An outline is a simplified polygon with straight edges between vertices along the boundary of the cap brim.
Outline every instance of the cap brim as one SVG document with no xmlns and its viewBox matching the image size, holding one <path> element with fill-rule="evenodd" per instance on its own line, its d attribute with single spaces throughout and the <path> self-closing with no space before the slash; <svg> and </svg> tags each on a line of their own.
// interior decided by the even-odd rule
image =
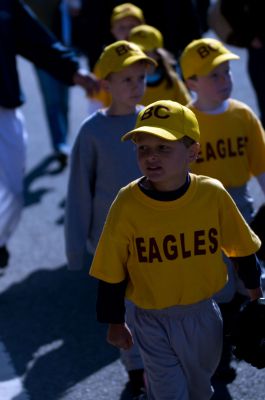
<svg viewBox="0 0 265 400">
<path fill-rule="evenodd" d="M 133 55 L 133 56 L 126 58 L 122 64 L 120 64 L 119 68 L 111 68 L 111 65 L 110 67 L 111 71 L 107 70 L 106 72 L 106 68 L 102 69 L 100 65 L 100 62 L 97 63 L 95 67 L 96 73 L 97 78 L 101 79 L 105 79 L 110 73 L 120 72 L 122 69 L 127 67 L 139 61 L 146 61 L 146 63 L 153 66 L 157 66 L 157 62 L 152 58 L 144 55 Z"/>
<path fill-rule="evenodd" d="M 202 72 L 201 75 L 207 75 L 216 67 L 224 62 L 232 60 L 237 60 L 241 58 L 237 55 L 233 53 L 226 53 L 220 55 L 214 59 L 207 69 L 204 69 L 203 74 Z M 200 74 L 200 73 L 198 71 L 198 74 Z"/>
<path fill-rule="evenodd" d="M 176 132 L 172 133 L 168 130 L 163 129 L 161 128 L 150 126 L 142 126 L 140 127 L 135 129 L 129 132 L 122 136 L 121 141 L 132 140 L 134 140 L 135 136 L 141 133 L 144 133 L 159 137 L 163 139 L 171 141 L 175 141 L 182 138 L 184 135 L 180 133 Z"/>
<path fill-rule="evenodd" d="M 131 12 L 133 11 L 130 11 L 126 12 L 121 12 L 111 18 L 111 23 L 113 23 L 121 19 L 123 19 L 127 17 L 131 17 L 135 18 L 141 22 L 143 22 L 144 19 L 143 18 L 140 14 L 141 13 Z"/>
<path fill-rule="evenodd" d="M 129 57 L 125 59 L 120 69 L 120 70 L 125 67 L 129 66 L 137 62 L 138 61 L 145 61 L 150 64 L 154 66 L 157 66 L 157 63 L 153 58 L 145 56 L 139 55 L 135 55 L 130 57 Z M 118 72 L 117 70 L 116 72 Z"/>
</svg>

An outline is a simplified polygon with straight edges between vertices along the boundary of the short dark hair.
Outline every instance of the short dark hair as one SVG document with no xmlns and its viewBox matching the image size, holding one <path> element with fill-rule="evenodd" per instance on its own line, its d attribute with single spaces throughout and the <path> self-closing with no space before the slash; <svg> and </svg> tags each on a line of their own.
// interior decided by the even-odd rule
<svg viewBox="0 0 265 400">
<path fill-rule="evenodd" d="M 197 142 L 193 139 L 186 135 L 185 135 L 180 139 L 178 141 L 183 143 L 188 149 L 190 147 L 195 143 Z"/>
</svg>

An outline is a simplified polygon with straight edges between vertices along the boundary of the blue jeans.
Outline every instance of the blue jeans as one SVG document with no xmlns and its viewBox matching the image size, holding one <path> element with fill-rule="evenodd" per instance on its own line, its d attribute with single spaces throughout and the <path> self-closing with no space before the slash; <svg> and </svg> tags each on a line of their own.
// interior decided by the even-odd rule
<svg viewBox="0 0 265 400">
<path fill-rule="evenodd" d="M 35 68 L 38 79 L 43 98 L 46 115 L 48 123 L 51 140 L 53 148 L 56 152 L 67 152 L 69 151 L 67 143 L 68 125 L 68 115 L 69 93 L 69 87 L 45 71 L 36 67 Z"/>
</svg>

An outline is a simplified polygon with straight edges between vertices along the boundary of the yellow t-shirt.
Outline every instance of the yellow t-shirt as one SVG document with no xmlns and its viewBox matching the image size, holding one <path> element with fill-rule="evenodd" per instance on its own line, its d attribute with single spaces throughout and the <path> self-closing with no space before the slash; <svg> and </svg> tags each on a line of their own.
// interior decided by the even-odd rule
<svg viewBox="0 0 265 400">
<path fill-rule="evenodd" d="M 110 283 L 118 283 L 128 278 L 126 297 L 142 308 L 151 309 L 160 309 L 176 305 L 183 305 L 195 303 L 211 297 L 224 286 L 227 280 L 227 272 L 222 256 L 222 250 L 229 256 L 245 256 L 255 253 L 260 246 L 260 240 L 248 226 L 233 201 L 220 182 L 208 177 L 191 175 L 191 184 L 186 193 L 179 199 L 172 201 L 159 201 L 149 198 L 139 189 L 137 180 L 122 188 L 110 209 L 94 258 L 90 271 L 91 275 L 97 278 Z"/>
<path fill-rule="evenodd" d="M 238 187 L 247 183 L 252 176 L 257 176 L 265 172 L 265 134 L 261 124 L 255 115 L 249 107 L 243 103 L 230 98 L 228 109 L 223 113 L 211 115 L 199 111 L 191 105 L 189 106 L 196 116 L 198 120 L 201 135 L 200 140 L 201 149 L 199 157 L 196 163 L 191 164 L 191 171 L 197 174 L 208 175 L 221 181 L 226 188 L 233 187 Z"/>
<path fill-rule="evenodd" d="M 169 88 L 167 84 L 166 80 L 162 80 L 159 84 L 154 86 L 150 85 L 146 86 L 145 92 L 143 97 L 141 100 L 141 104 L 146 106 L 158 100 L 165 99 L 179 102 L 180 104 L 185 105 L 191 101 L 191 98 L 183 82 L 178 78 L 176 73 L 175 81 L 173 86 Z"/>
</svg>

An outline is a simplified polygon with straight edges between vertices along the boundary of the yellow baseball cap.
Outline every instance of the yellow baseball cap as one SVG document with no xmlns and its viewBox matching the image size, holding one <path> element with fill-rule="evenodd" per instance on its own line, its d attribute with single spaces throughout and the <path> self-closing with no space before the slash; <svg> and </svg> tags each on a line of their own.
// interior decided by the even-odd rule
<svg viewBox="0 0 265 400">
<path fill-rule="evenodd" d="M 111 24 L 112 24 L 118 20 L 129 16 L 137 18 L 140 22 L 144 23 L 144 18 L 143 11 L 138 7 L 131 3 L 122 3 L 124 4 L 117 5 L 113 10 L 111 16 Z"/>
<path fill-rule="evenodd" d="M 186 47 L 180 57 L 180 64 L 182 72 L 184 79 L 187 79 L 195 75 L 204 76 L 208 74 L 216 67 L 220 64 L 226 61 L 239 59 L 240 57 L 229 50 L 219 41 L 215 39 L 211 38 L 201 38 L 203 39 L 194 40 L 188 45 Z"/>
<path fill-rule="evenodd" d="M 103 79 L 107 77 L 111 73 L 120 71 L 124 68 L 129 66 L 138 61 L 143 60 L 149 64 L 156 65 L 156 61 L 149 57 L 135 44 L 124 40 L 120 40 L 113 43 L 105 47 L 100 57 L 95 66 L 96 74 L 98 78 Z"/>
<path fill-rule="evenodd" d="M 188 108 L 180 104 L 180 103 L 169 100 L 159 100 L 145 107 L 138 115 L 135 128 L 122 136 L 121 141 L 131 140 L 130 139 L 134 140 L 136 135 L 140 133 L 147 133 L 171 141 L 175 141 L 180 139 L 184 136 L 187 136 L 191 138 L 195 141 L 199 141 L 200 135 L 199 127 L 197 119 L 194 113 Z"/>
<path fill-rule="evenodd" d="M 158 48 L 163 48 L 163 36 L 161 32 L 156 28 L 152 26 L 146 24 L 142 24 L 140 25 L 135 27 L 131 29 L 129 37 L 129 41 L 131 41 L 135 43 L 141 47 L 143 51 L 151 51 Z"/>
</svg>

